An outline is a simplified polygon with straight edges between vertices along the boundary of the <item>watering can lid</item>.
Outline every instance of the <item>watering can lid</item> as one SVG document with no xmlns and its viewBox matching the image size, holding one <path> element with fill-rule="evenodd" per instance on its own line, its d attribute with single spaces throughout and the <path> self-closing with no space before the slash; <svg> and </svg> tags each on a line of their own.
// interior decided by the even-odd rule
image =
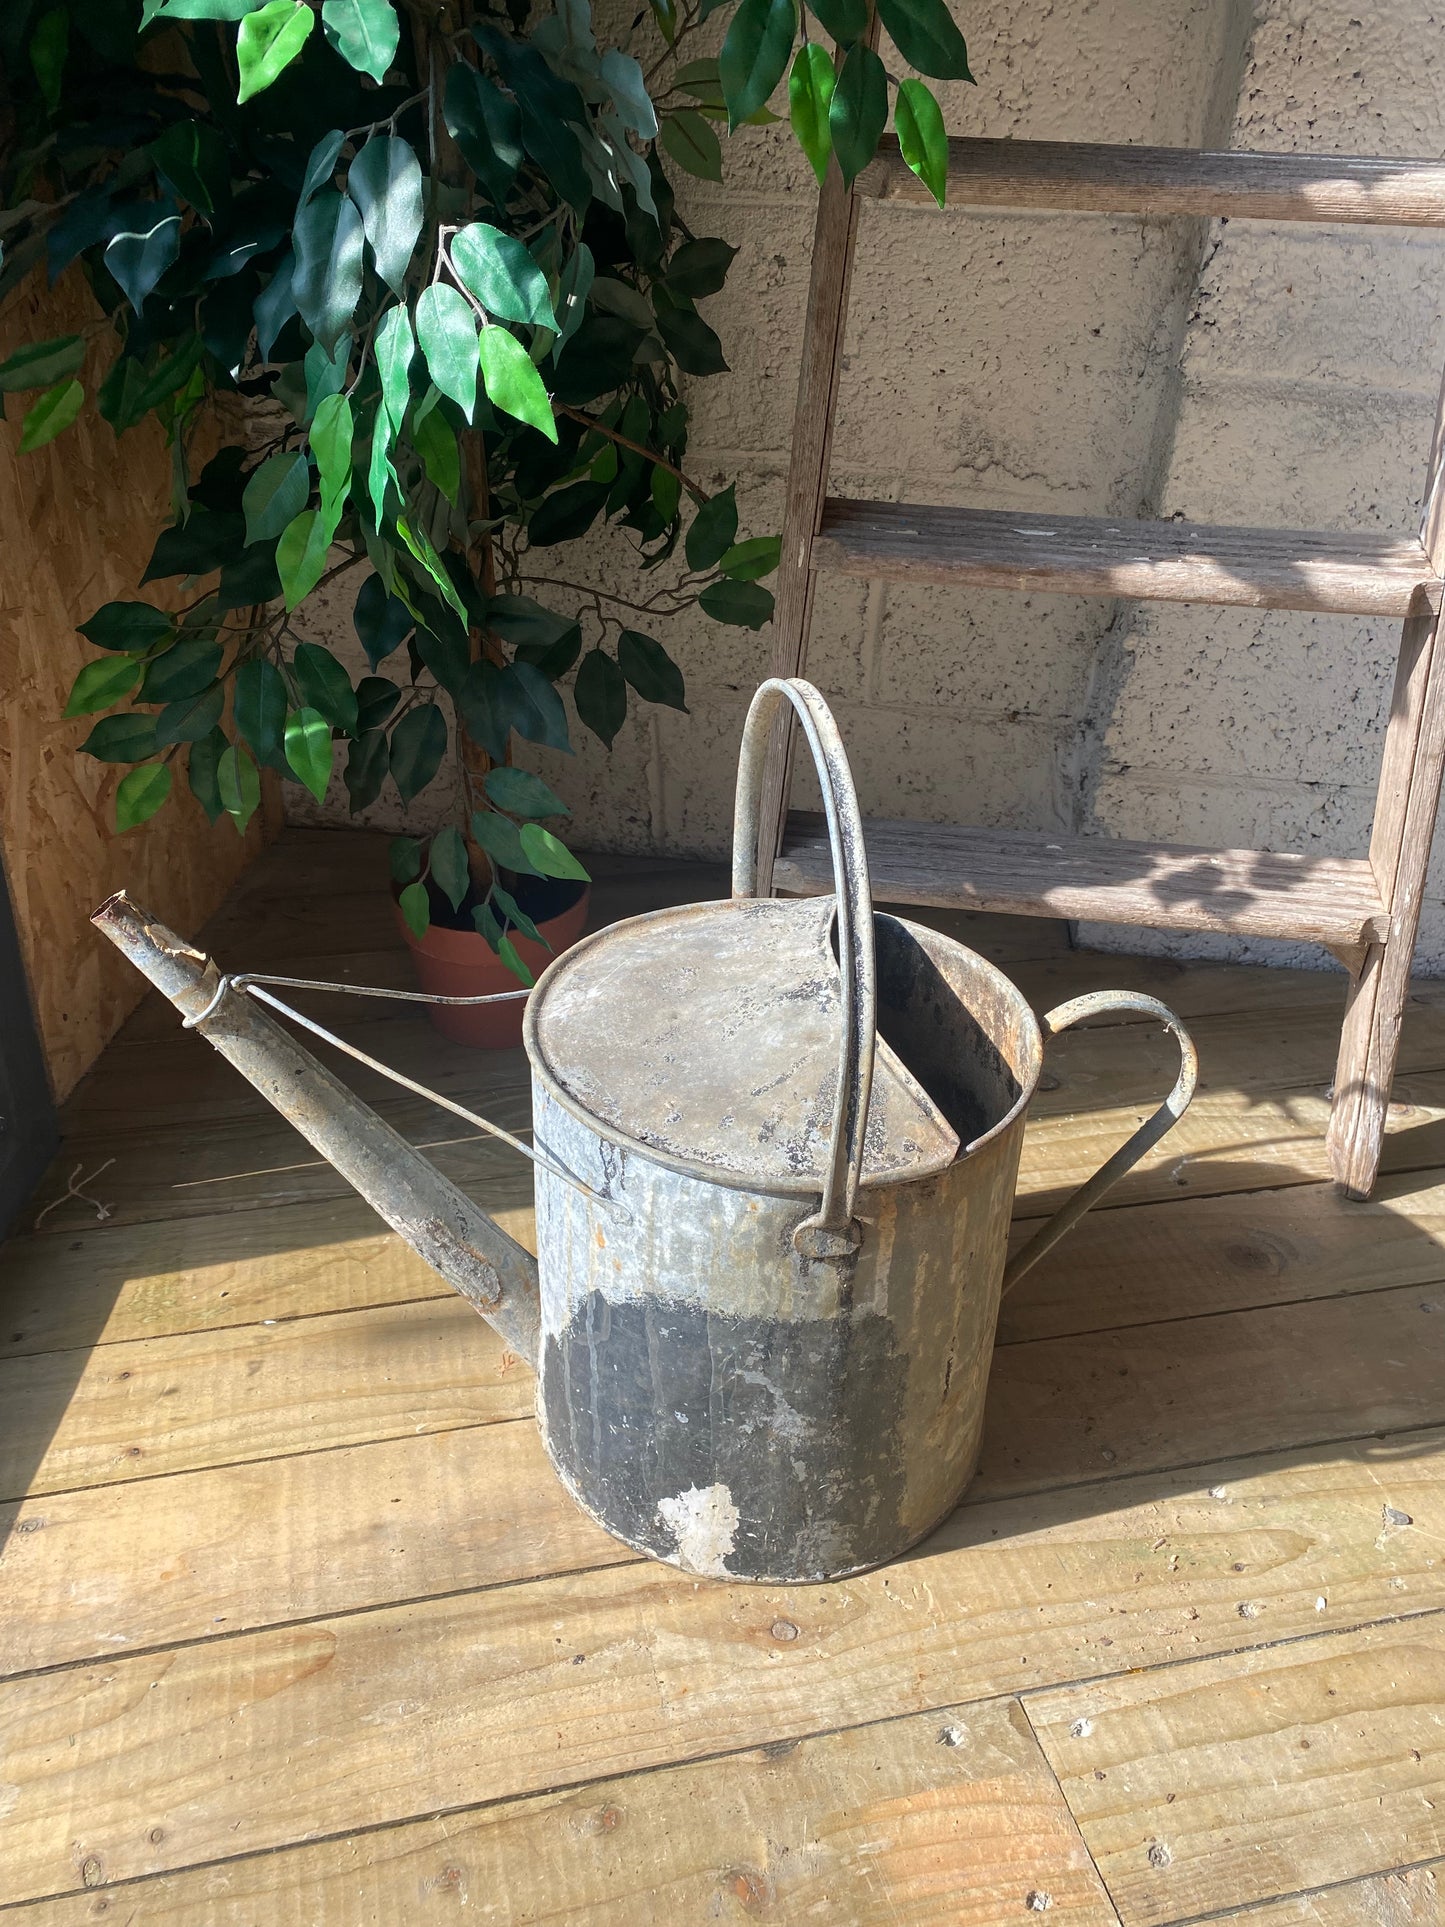
<svg viewBox="0 0 1445 1927">
<path fill-rule="evenodd" d="M 832 946 L 833 898 L 805 900 L 743 899 L 671 909 L 624 921 L 585 940 L 551 965 L 529 1006 L 526 1041 L 535 1067 L 548 1073 L 564 1100 L 613 1131 L 704 1176 L 769 1192 L 809 1194 L 821 1186 L 830 1144 L 839 1064 L 842 1006 L 839 970 Z M 879 1036 L 861 1171 L 864 1184 L 909 1182 L 945 1169 L 957 1158 L 960 1140 L 938 1107 Z"/>
</svg>

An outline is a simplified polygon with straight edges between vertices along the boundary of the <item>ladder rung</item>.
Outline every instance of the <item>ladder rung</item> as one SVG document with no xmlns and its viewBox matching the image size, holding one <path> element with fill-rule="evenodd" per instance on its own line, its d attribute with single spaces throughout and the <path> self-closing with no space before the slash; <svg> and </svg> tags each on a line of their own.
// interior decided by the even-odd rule
<svg viewBox="0 0 1445 1927">
<path fill-rule="evenodd" d="M 1381 534 L 1278 530 L 1168 522 L 1128 522 L 1016 512 L 829 499 L 812 552 L 814 568 L 869 579 L 973 585 L 982 588 L 1387 616 L 1440 607 L 1444 584 L 1434 573 L 1419 539 Z"/>
<path fill-rule="evenodd" d="M 999 205 L 1139 215 L 1220 215 L 1281 221 L 1424 226 L 1445 225 L 1445 161 L 1296 153 L 1212 152 L 1179 148 L 967 138 L 949 140 L 948 198 L 967 205 Z M 929 192 L 903 161 L 891 134 L 856 185 L 859 194 L 933 204 Z"/>
<path fill-rule="evenodd" d="M 1281 938 L 1341 946 L 1386 939 L 1390 922 L 1368 861 L 1235 850 L 1214 850 L 1099 838 L 874 820 L 864 825 L 873 896 L 879 901 L 998 913 L 1131 924 L 1159 928 Z M 815 813 L 791 813 L 774 880 L 781 891 L 809 896 L 833 890 L 832 864 L 824 819 Z"/>
</svg>

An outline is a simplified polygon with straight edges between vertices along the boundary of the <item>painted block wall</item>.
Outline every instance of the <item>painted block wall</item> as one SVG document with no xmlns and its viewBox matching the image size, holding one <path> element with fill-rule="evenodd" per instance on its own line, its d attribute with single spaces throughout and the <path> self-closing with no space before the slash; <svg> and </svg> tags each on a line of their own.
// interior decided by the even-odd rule
<svg viewBox="0 0 1445 1927">
<path fill-rule="evenodd" d="M 1329 527 L 1413 526 L 1445 340 L 1439 295 L 1442 241 L 1417 234 L 991 211 L 864 208 L 832 473 L 835 493 L 1125 516 L 1156 513 Z M 1397 624 L 823 581 L 808 671 L 837 705 L 866 810 L 911 818 L 1353 852 L 1365 849 Z M 1435 154 L 1445 150 L 1445 69 L 1427 56 L 1439 31 L 1426 0 L 1352 11 L 1340 0 L 1019 0 L 983 0 L 964 19 L 980 85 L 945 90 L 950 131 L 990 135 Z M 779 526 L 817 189 L 784 129 L 756 129 L 729 144 L 725 189 L 685 183 L 687 219 L 742 246 L 725 293 L 707 305 L 733 373 L 696 386 L 691 470 L 707 483 L 736 479 L 750 533 Z M 726 847 L 740 718 L 768 660 L 769 638 L 684 617 L 656 630 L 685 669 L 690 713 L 634 713 L 609 753 L 585 737 L 573 758 L 528 756 L 572 805 L 579 844 L 716 856 Z M 602 537 L 541 566 L 625 590 L 630 573 L 624 540 Z M 1445 969 L 1445 906 L 1437 889 L 1427 914 L 1425 960 Z M 1158 934 L 1085 927 L 1085 940 L 1129 948 L 1169 948 Z M 453 799 L 441 783 L 404 820 L 419 831 L 446 817 Z M 335 820 L 346 813 L 340 786 L 320 809 L 291 786 L 294 818 Z M 351 589 L 315 632 L 340 643 L 348 633 Z M 365 820 L 400 826 L 394 796 Z"/>
<path fill-rule="evenodd" d="M 1159 510 L 1192 519 L 1402 531 L 1416 528 L 1445 350 L 1445 237 L 1432 230 L 1312 228 L 1226 221 L 1214 225 L 1181 356 L 1178 421 Z M 1366 853 L 1399 634 L 1398 621 L 1145 605 L 1124 611 L 1099 662 L 1094 701 L 1102 732 L 1097 767 L 1086 781 L 1084 825 L 1119 835 L 1353 855 Z M 1259 149 L 1432 156 L 1445 152 L 1445 70 L 1439 58 L 1445 16 L 1425 0 L 1359 8 L 1340 0 L 1263 0 L 1229 143 Z M 1084 940 L 1102 947 L 1316 962 L 1317 953 L 1223 941 L 1182 946 L 1163 934 L 1084 926 Z M 1445 871 L 1437 859 L 1421 925 L 1421 967 L 1445 971 Z"/>
</svg>

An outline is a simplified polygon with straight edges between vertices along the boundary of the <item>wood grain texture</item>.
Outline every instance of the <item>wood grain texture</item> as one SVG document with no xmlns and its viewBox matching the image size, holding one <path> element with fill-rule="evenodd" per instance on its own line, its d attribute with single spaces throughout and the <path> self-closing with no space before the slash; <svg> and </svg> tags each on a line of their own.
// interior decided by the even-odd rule
<svg viewBox="0 0 1445 1927">
<path fill-rule="evenodd" d="M 0 1670 L 7 1675 L 144 1648 L 228 1636 L 248 1629 L 634 1560 L 638 1555 L 594 1525 L 566 1495 L 548 1463 L 531 1416 L 514 1421 L 369 1443 L 29 1499 L 0 1507 L 0 1587 L 4 1593 L 6 1635 Z"/>
<path fill-rule="evenodd" d="M 1098 518 L 833 498 L 827 502 L 811 556 L 814 568 L 864 579 L 1274 609 L 1404 616 L 1421 600 L 1438 609 L 1444 589 L 1417 537 L 1357 532 L 1320 532 L 1163 522 L 1123 522 Z"/>
<path fill-rule="evenodd" d="M 0 1436 L 0 1495 L 6 1498 L 97 1485 L 383 1437 L 407 1436 L 530 1415 L 534 1398 L 530 1363 L 518 1360 L 467 1303 L 450 1293 L 440 1300 L 100 1347 L 90 1354 L 52 1353 L 0 1362 L 0 1398 L 8 1417 Z"/>
<path fill-rule="evenodd" d="M 1385 936 L 1389 919 L 1368 861 L 1236 850 L 1212 850 L 1052 832 L 1008 831 L 875 819 L 864 823 L 869 864 L 879 898 L 1002 913 L 1089 919 L 1195 931 L 1292 937 L 1300 941 L 1344 942 Z M 800 894 L 826 894 L 828 848 L 821 822 L 813 813 L 792 813 L 776 873 L 780 888 Z"/>
<path fill-rule="evenodd" d="M 52 445 L 23 457 L 17 452 L 23 407 L 0 427 L 0 524 L 5 530 L 6 562 L 0 594 L 0 838 L 39 1030 L 58 1096 L 69 1091 L 144 992 L 143 980 L 89 925 L 90 910 L 123 883 L 182 929 L 207 917 L 264 844 L 267 823 L 260 814 L 242 840 L 227 819 L 212 827 L 180 781 L 181 794 L 144 830 L 121 838 L 114 829 L 114 793 L 123 769 L 76 755 L 93 719 L 62 719 L 73 677 L 96 653 L 75 630 L 108 599 L 135 599 L 144 561 L 169 514 L 170 462 L 159 425 L 148 419 L 119 442 L 89 404 L 75 425 Z M 46 293 L 27 286 L 8 303 L 0 328 L 0 356 L 53 335 L 94 329 L 97 310 L 77 272 Z M 97 341 L 85 373 L 91 391 L 110 360 Z M 164 584 L 139 593 L 162 602 Z"/>
<path fill-rule="evenodd" d="M 1445 1571 L 1434 1556 L 1445 1513 L 1439 1436 L 1107 1487 L 961 1512 L 913 1556 L 842 1585 L 782 1589 L 699 1583 L 651 1562 L 337 1618 L 27 1677 L 0 1685 L 0 1736 L 13 1797 L 0 1824 L 0 1901 L 53 1894 L 341 1832 L 993 1696 L 1348 1626 L 1373 1613 L 1445 1607 Z M 1382 1532 L 1383 1503 L 1409 1513 L 1416 1529 Z"/>
<path fill-rule="evenodd" d="M 1116 1927 L 1117 1920 L 1016 1701 L 969 1709 L 965 1723 L 940 1715 L 894 1721 L 648 1777 L 596 1783 L 586 1789 L 392 1830 L 377 1839 L 339 1841 L 157 1880 L 119 1896 L 129 1927 L 315 1927 L 379 1927 L 453 1919 L 459 1910 L 520 1922 L 552 1921 L 574 1927 L 654 1927 L 759 1916 L 781 1922 L 825 1920 L 864 1927 L 1025 1927 L 1047 1896 L 1047 1918 L 1077 1927 Z M 34 1909 L 36 1927 L 92 1927 L 94 1899 L 78 1897 Z"/>
<path fill-rule="evenodd" d="M 1445 1187 L 1412 1177 L 1387 1179 L 1371 1205 L 1345 1201 L 1331 1184 L 1148 1204 L 1092 1213 L 1002 1301 L 998 1343 L 1124 1327 L 1163 1316 L 1188 1318 L 1411 1285 L 1438 1286 L 1445 1280 Z M 1015 1235 L 1020 1243 L 1029 1233 L 1021 1223 Z"/>
<path fill-rule="evenodd" d="M 1236 1927 L 1440 1927 L 1445 1917 L 1445 1887 L 1441 1887 L 1445 1863 L 1382 1874 L 1320 1890 L 1230 1912 L 1226 1919 Z"/>
<path fill-rule="evenodd" d="M 1029 1715 L 1127 1927 L 1146 1927 L 1333 1881 L 1352 1879 L 1445 1854 L 1445 1616 L 1435 1611 L 1403 1621 L 1199 1664 L 1045 1694 L 1029 1702 Z"/>
<path fill-rule="evenodd" d="M 1445 226 L 1445 165 L 1434 159 L 1400 159 L 1305 153 L 1213 152 L 1179 148 L 956 137 L 949 140 L 948 194 L 950 202 L 1147 215 L 1187 215 L 1326 223 Z M 885 136 L 878 158 L 856 183 L 859 195 L 932 205 L 928 191 L 903 162 L 894 135 Z"/>
</svg>

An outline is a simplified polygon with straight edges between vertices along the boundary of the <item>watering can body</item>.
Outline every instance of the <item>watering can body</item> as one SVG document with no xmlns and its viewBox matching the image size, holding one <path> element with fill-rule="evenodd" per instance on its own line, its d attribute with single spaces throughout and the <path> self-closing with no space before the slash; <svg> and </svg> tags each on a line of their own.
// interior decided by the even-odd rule
<svg viewBox="0 0 1445 1927">
<path fill-rule="evenodd" d="M 842 746 L 821 695 L 796 680 L 764 683 L 748 717 L 739 772 L 732 900 L 656 912 L 596 933 L 550 964 L 528 1002 L 524 1036 L 532 1068 L 537 1241 L 536 1262 L 202 957 L 118 896 L 94 920 L 219 1048 L 538 1370 L 538 1421 L 555 1470 L 583 1508 L 627 1544 L 697 1575 L 780 1582 L 836 1578 L 894 1558 L 956 1506 L 977 1464 L 999 1295 L 1173 1124 L 1193 1094 L 1193 1048 L 1175 1017 L 1152 999 L 1116 992 L 1076 1000 L 1040 1021 L 1003 973 L 949 936 L 872 910 L 861 824 Z M 1010 1262 L 1006 1250 L 1027 1112 L 1041 1072 L 1045 1034 L 1120 1006 L 1160 1019 L 1179 1039 L 1184 1067 L 1167 1102 Z M 790 903 L 757 894 L 758 800 L 768 727 L 780 702 L 791 702 L 820 776 L 835 865 L 834 895 Z"/>
</svg>

